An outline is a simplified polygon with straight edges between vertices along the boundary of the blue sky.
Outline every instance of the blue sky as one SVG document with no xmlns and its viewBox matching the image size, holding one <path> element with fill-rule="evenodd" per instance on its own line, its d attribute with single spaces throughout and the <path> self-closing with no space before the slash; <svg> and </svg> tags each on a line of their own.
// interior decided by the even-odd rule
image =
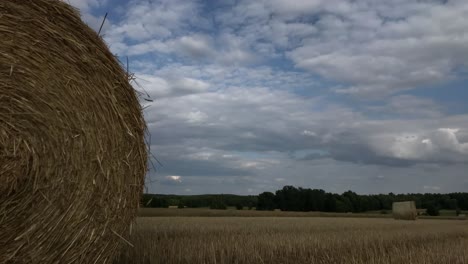
<svg viewBox="0 0 468 264">
<path fill-rule="evenodd" d="M 97 31 L 105 13 L 110 13 L 101 33 L 112 51 L 124 61 L 129 58 L 130 68 L 137 78 L 135 88 L 148 94 L 153 102 L 142 100 L 151 137 L 151 149 L 164 166 L 158 165 L 148 173 L 147 187 L 149 192 L 187 194 L 214 193 L 254 194 L 275 190 L 286 184 L 342 192 L 350 189 L 359 193 L 402 192 L 441 192 L 464 191 L 468 190 L 468 114 L 466 85 L 468 65 L 468 2 L 460 0 L 449 1 L 373 0 L 291 0 L 247 1 L 72 0 L 68 2 L 81 10 L 83 20 Z"/>
</svg>

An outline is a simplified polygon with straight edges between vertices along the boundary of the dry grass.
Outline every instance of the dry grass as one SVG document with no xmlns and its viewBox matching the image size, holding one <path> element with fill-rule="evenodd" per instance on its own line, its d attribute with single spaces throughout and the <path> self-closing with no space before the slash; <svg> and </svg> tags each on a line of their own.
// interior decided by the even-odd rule
<svg viewBox="0 0 468 264">
<path fill-rule="evenodd" d="M 301 212 L 279 211 L 280 210 L 272 211 L 242 210 L 231 209 L 223 210 L 216 210 L 205 208 L 187 208 L 183 209 L 171 208 L 140 208 L 138 215 L 141 217 L 195 217 L 199 216 L 202 217 L 354 217 L 377 218 L 391 218 L 392 214 L 366 213 L 353 214 L 351 213 L 337 213 L 315 212 Z"/>
<path fill-rule="evenodd" d="M 378 211 L 363 213 L 338 213 L 316 212 L 298 212 L 276 211 L 237 210 L 235 209 L 221 210 L 214 210 L 206 208 L 187 208 L 183 209 L 171 208 L 140 208 L 138 214 L 141 217 L 194 217 L 198 216 L 205 217 L 319 217 L 364 218 L 391 218 L 393 217 L 391 213 L 383 214 Z M 458 219 L 454 211 L 449 213 L 449 212 L 441 216 L 419 216 L 418 219 L 440 219 L 454 220 Z"/>
<path fill-rule="evenodd" d="M 271 217 L 251 218 L 243 217 L 149 217 L 139 219 L 132 240 L 134 247 L 125 249 L 117 263 L 233 263 L 468 263 L 468 221 L 435 220 L 399 221 L 388 219 L 340 218 Z"/>
</svg>

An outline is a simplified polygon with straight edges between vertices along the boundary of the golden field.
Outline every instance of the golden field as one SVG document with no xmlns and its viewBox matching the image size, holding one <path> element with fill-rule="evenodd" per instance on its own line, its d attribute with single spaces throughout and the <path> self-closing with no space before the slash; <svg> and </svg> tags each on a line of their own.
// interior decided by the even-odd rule
<svg viewBox="0 0 468 264">
<path fill-rule="evenodd" d="M 166 264 L 179 263 L 353 263 L 468 263 L 468 221 L 442 220 L 399 221 L 387 218 L 317 217 L 204 217 L 169 216 L 165 217 L 140 217 L 133 229 L 132 245 L 122 251 L 120 259 L 114 263 L 162 263 Z"/>
</svg>

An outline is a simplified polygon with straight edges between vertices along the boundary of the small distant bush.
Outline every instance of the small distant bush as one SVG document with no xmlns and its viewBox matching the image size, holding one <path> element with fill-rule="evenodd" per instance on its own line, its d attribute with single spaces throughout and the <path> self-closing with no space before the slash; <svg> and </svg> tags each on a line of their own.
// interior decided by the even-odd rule
<svg viewBox="0 0 468 264">
<path fill-rule="evenodd" d="M 243 205 L 241 204 L 237 204 L 236 207 L 237 210 L 243 210 Z"/>
<path fill-rule="evenodd" d="M 430 216 L 439 216 L 440 214 L 439 209 L 435 204 L 431 204 L 429 205 L 428 205 L 426 209 L 426 213 Z"/>
</svg>

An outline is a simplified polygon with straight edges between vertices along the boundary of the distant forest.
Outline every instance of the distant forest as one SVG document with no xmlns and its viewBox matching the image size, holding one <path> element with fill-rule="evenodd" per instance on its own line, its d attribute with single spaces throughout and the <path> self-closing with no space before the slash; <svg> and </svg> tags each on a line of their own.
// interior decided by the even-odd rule
<svg viewBox="0 0 468 264">
<path fill-rule="evenodd" d="M 180 208 L 193 208 L 208 207 L 214 209 L 225 209 L 228 207 L 234 207 L 241 209 L 272 210 L 279 209 L 283 211 L 311 211 L 334 212 L 352 212 L 357 213 L 371 211 L 380 211 L 384 212 L 391 209 L 393 202 L 402 201 L 415 201 L 417 209 L 427 209 L 428 214 L 437 215 L 439 210 L 455 210 L 459 212 L 462 210 L 468 210 L 468 193 L 460 193 L 438 194 L 430 193 L 420 194 L 416 193 L 406 194 L 392 194 L 360 195 L 350 191 L 339 194 L 329 193 L 319 189 L 297 188 L 293 186 L 286 186 L 275 192 L 264 192 L 256 196 L 251 195 L 247 196 L 225 194 L 209 195 L 192 195 L 188 196 L 180 195 L 172 195 L 144 194 L 141 202 L 143 207 L 151 207 L 155 208 L 162 207 L 177 206 Z"/>
</svg>

